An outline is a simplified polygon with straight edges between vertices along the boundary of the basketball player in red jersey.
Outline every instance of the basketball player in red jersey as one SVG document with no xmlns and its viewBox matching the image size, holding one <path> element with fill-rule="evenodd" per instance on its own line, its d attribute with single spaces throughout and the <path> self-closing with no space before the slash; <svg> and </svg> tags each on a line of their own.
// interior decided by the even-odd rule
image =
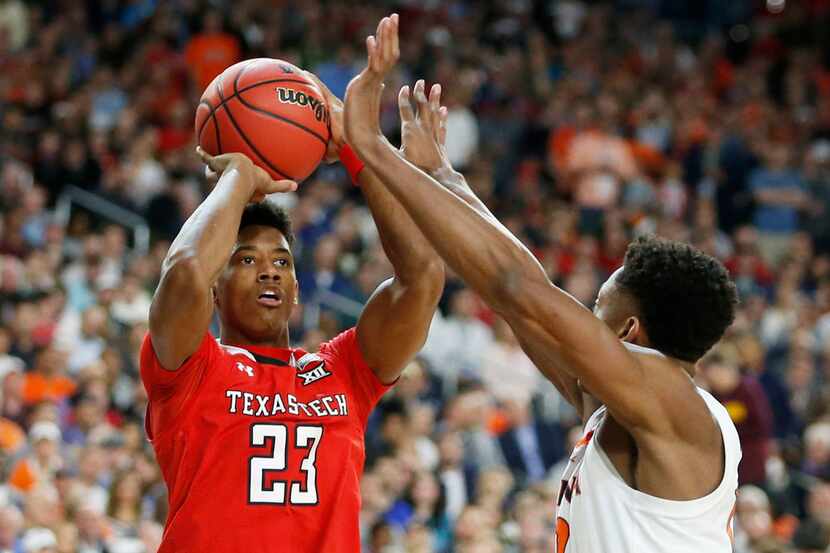
<svg viewBox="0 0 830 553">
<path fill-rule="evenodd" d="M 182 227 L 167 255 L 151 308 L 149 333 L 141 349 L 141 376 L 150 398 L 145 424 L 169 491 L 169 512 L 160 553 L 354 553 L 359 551 L 360 477 L 364 461 L 364 429 L 371 409 L 421 347 L 444 284 L 443 264 L 402 208 L 368 168 L 358 172 L 342 140 L 342 104 L 318 81 L 329 101 L 333 129 L 329 160 L 339 156 L 352 167 L 378 228 L 382 244 L 394 268 L 394 277 L 381 284 L 365 307 L 357 325 L 310 353 L 290 347 L 287 322 L 298 297 L 289 217 L 282 210 L 262 200 L 264 195 L 294 189 L 292 181 L 275 182 L 243 155 L 201 156 L 219 177 L 215 188 Z M 410 125 L 405 151 L 410 159 L 417 160 L 423 137 Z M 215 308 L 221 321 L 219 342 L 207 330 Z"/>
<path fill-rule="evenodd" d="M 724 407 L 694 383 L 695 363 L 718 341 L 735 316 L 736 291 L 723 264 L 685 244 L 645 237 L 630 244 L 624 264 L 601 288 L 593 313 L 551 282 L 533 255 L 492 215 L 449 164 L 444 150 L 446 109 L 440 107 L 440 86 L 434 86 L 426 98 L 422 80 L 416 84 L 414 98 L 432 131 L 434 147 L 427 163 L 416 167 L 390 146 L 380 130 L 378 109 L 385 75 L 397 57 L 397 17 L 384 18 L 376 35 L 367 39 L 368 67 L 348 85 L 345 102 L 345 131 L 350 143 L 403 206 L 445 262 L 511 326 L 526 353 L 582 415 L 586 431 L 570 458 L 558 499 L 557 553 L 664 553 L 731 553 L 731 524 L 741 451 L 735 427 Z M 403 123 L 414 119 L 407 86 L 398 95 Z"/>
</svg>

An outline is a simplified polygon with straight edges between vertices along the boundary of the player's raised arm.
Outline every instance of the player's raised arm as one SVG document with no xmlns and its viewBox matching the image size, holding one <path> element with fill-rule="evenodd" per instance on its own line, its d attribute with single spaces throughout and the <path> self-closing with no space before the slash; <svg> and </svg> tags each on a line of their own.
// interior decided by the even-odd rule
<svg viewBox="0 0 830 553">
<path fill-rule="evenodd" d="M 346 96 L 345 127 L 348 141 L 398 199 L 439 254 L 485 301 L 507 320 L 530 352 L 544 352 L 549 362 L 563 369 L 573 378 L 578 378 L 584 388 L 606 405 L 622 424 L 630 428 L 653 427 L 672 423 L 664 413 L 672 411 L 671 390 L 663 389 L 655 393 L 665 382 L 660 375 L 649 374 L 639 358 L 628 351 L 614 332 L 571 296 L 551 283 L 540 264 L 520 241 L 490 216 L 481 213 L 406 160 L 385 138 L 380 130 L 378 109 L 383 75 L 370 65 L 350 83 Z M 390 29 L 382 28 L 379 37 L 369 37 L 366 44 L 371 58 Z M 682 418 L 682 404 L 672 412 Z M 627 332 L 637 332 L 640 328 L 628 328 Z"/>
<path fill-rule="evenodd" d="M 380 181 L 372 168 L 366 167 L 358 174 L 357 179 L 376 224 L 383 248 L 394 269 L 394 276 L 381 284 L 373 294 L 363 311 L 357 326 L 357 335 L 361 351 L 367 363 L 384 383 L 393 382 L 405 366 L 423 346 L 444 285 L 444 264 L 402 206 Z M 335 96 L 315 76 L 308 74 L 320 87 L 327 99 L 332 116 L 332 136 L 337 148 L 341 148 L 344 139 L 342 130 L 343 102 Z M 390 41 L 383 52 L 378 52 L 374 61 L 380 71 L 386 72 L 394 66 L 399 54 L 397 44 Z M 410 129 L 410 134 L 404 136 L 405 144 L 409 146 L 408 156 L 417 158 L 421 152 L 420 142 L 411 138 L 416 129 Z M 391 24 L 397 25 L 397 16 L 389 19 Z"/>
<path fill-rule="evenodd" d="M 424 80 L 418 80 L 410 91 L 409 85 L 402 87 L 398 95 L 399 110 L 402 123 L 403 149 L 404 157 L 420 169 L 432 175 L 437 181 L 484 217 L 490 219 L 496 226 L 502 226 L 485 205 L 473 192 L 462 174 L 453 170 L 447 157 L 445 148 L 447 109 L 441 105 L 441 84 L 434 84 L 431 88 L 427 99 Z M 547 379 L 551 381 L 568 402 L 572 404 L 582 417 L 583 399 L 576 379 L 556 365 L 556 361 L 541 348 L 526 340 L 521 334 L 517 338 L 528 356 Z M 412 101 L 414 96 L 416 108 L 413 110 Z"/>
<path fill-rule="evenodd" d="M 199 150 L 201 156 L 208 165 L 209 171 L 220 175 L 215 188 L 187 220 L 172 244 L 162 265 L 161 279 L 152 301 L 149 324 L 153 348 L 163 367 L 175 371 L 198 347 L 209 325 L 213 309 L 211 287 L 230 257 L 244 208 L 249 202 L 262 200 L 265 194 L 293 190 L 297 185 L 291 181 L 272 181 L 266 172 L 256 166 L 243 154 L 228 154 L 212 157 Z"/>
</svg>

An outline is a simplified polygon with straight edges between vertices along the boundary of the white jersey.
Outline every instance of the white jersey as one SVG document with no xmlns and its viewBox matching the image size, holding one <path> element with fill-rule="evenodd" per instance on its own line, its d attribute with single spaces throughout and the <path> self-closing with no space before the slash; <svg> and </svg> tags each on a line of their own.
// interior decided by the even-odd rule
<svg viewBox="0 0 830 553">
<path fill-rule="evenodd" d="M 669 500 L 655 497 L 631 488 L 621 477 L 599 444 L 599 440 L 592 438 L 606 417 L 606 407 L 599 408 L 586 424 L 585 433 L 571 455 L 563 477 L 559 494 L 556 527 L 558 553 L 732 553 L 732 525 L 738 480 L 737 469 L 742 455 L 737 432 L 725 408 L 706 391 L 697 389 L 719 424 L 725 449 L 725 466 L 723 478 L 715 490 L 702 498 L 685 501 Z"/>
</svg>

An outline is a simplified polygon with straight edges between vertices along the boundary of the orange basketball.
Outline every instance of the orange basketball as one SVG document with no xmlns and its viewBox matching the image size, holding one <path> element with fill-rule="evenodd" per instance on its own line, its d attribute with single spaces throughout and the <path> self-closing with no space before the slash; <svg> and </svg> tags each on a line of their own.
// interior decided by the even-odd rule
<svg viewBox="0 0 830 553">
<path fill-rule="evenodd" d="M 215 155 L 230 152 L 244 153 L 255 163 L 264 169 L 275 179 L 303 180 L 315 170 L 324 156 L 330 135 L 329 109 L 320 90 L 294 65 L 277 59 L 259 58 L 244 61 L 229 67 L 212 81 L 204 92 L 197 108 L 195 121 L 196 141 L 208 154 Z"/>
</svg>

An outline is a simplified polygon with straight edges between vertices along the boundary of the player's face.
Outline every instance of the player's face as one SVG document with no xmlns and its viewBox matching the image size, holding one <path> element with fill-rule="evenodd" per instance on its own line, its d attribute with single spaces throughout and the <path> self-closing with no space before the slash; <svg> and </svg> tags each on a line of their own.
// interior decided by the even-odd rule
<svg viewBox="0 0 830 553">
<path fill-rule="evenodd" d="M 234 329 L 253 343 L 266 342 L 283 333 L 298 295 L 298 288 L 293 259 L 288 242 L 280 231 L 272 227 L 253 225 L 241 230 L 229 261 L 216 283 L 216 302 L 223 324 Z"/>
<path fill-rule="evenodd" d="M 596 316 L 608 324 L 608 316 L 609 312 L 608 305 L 609 299 L 616 287 L 616 279 L 622 268 L 617 269 L 601 287 L 598 293 L 593 309 L 595 316 Z"/>
<path fill-rule="evenodd" d="M 602 285 L 598 294 L 593 310 L 595 316 L 604 322 L 618 335 L 624 333 L 628 322 L 631 318 L 636 316 L 631 300 L 628 295 L 622 292 L 615 282 L 622 270 L 622 266 L 611 275 L 607 281 Z"/>
</svg>

